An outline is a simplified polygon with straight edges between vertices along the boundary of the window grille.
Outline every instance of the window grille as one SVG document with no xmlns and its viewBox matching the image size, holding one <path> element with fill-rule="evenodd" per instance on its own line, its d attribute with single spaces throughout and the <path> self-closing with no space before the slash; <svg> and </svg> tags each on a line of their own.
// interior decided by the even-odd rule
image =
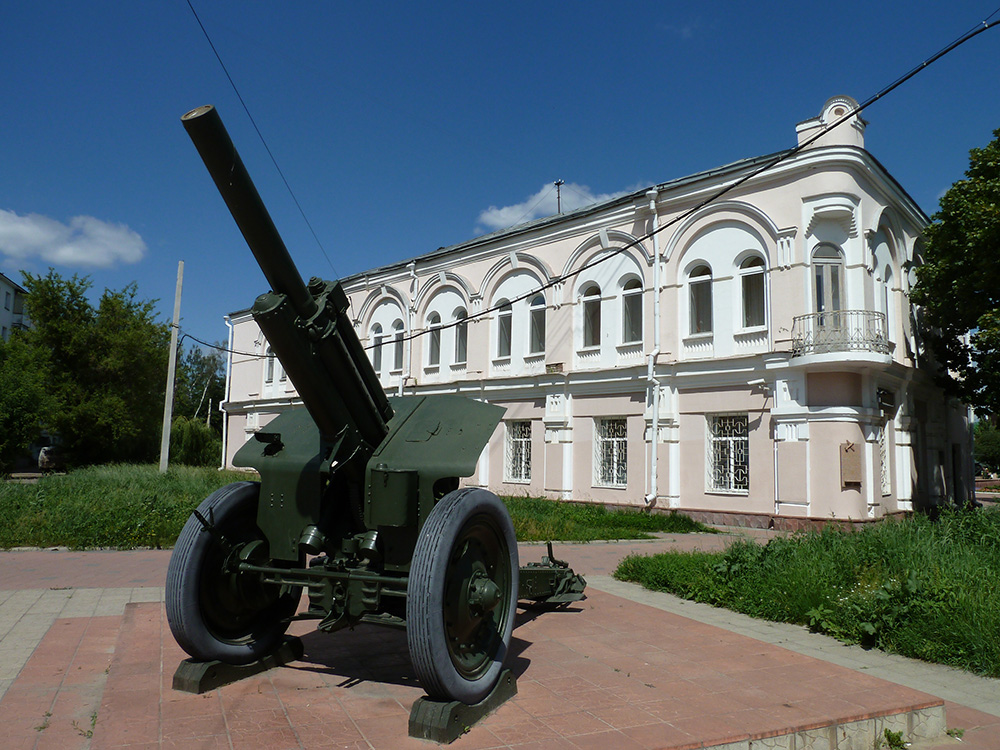
<svg viewBox="0 0 1000 750">
<path fill-rule="evenodd" d="M 707 463 L 708 467 L 708 484 L 710 490 L 735 493 L 747 493 L 749 489 L 749 458 L 748 417 L 744 415 L 713 415 L 708 417 L 709 439 Z"/>
<path fill-rule="evenodd" d="M 529 482 L 531 477 L 531 421 L 526 421 L 507 422 L 506 440 L 505 481 L 512 482 Z"/>
<path fill-rule="evenodd" d="M 892 490 L 891 483 L 891 478 L 889 462 L 888 431 L 883 425 L 879 430 L 878 437 L 878 441 L 880 461 L 880 468 L 881 490 L 883 496 L 891 495 Z"/>
<path fill-rule="evenodd" d="M 595 424 L 595 435 L 594 482 L 596 486 L 627 487 L 627 441 L 626 418 L 612 418 L 610 419 L 596 419 Z"/>
</svg>

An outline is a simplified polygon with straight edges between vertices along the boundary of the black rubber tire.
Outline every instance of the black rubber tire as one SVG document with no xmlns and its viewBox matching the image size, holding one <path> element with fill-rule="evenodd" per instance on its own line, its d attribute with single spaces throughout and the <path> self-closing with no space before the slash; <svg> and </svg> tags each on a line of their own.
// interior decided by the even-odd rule
<svg viewBox="0 0 1000 750">
<path fill-rule="evenodd" d="M 252 663 L 276 650 L 288 626 L 288 618 L 295 613 L 301 593 L 299 588 L 286 589 L 277 585 L 264 583 L 251 574 L 229 574 L 224 571 L 225 553 L 221 544 L 192 514 L 181 531 L 168 566 L 165 594 L 166 614 L 171 631 L 181 648 L 196 660 L 221 662 L 238 665 Z M 260 488 L 257 482 L 238 482 L 226 486 L 209 495 L 199 506 L 198 513 L 213 523 L 233 546 L 264 538 L 255 522 Z M 267 564 L 265 544 L 263 563 Z"/>
<path fill-rule="evenodd" d="M 508 651 L 516 613 L 519 569 L 517 545 L 513 526 L 506 508 L 496 495 L 483 489 L 469 488 L 449 493 L 437 503 L 420 532 L 412 560 L 407 589 L 407 634 L 410 656 L 417 676 L 430 698 L 474 704 L 486 697 L 498 681 Z M 473 567 L 487 576 L 499 591 L 499 601 L 491 610 L 481 614 L 459 604 L 462 575 Z M 456 632 L 463 629 L 472 648 L 460 653 L 462 645 L 454 645 Z"/>
</svg>

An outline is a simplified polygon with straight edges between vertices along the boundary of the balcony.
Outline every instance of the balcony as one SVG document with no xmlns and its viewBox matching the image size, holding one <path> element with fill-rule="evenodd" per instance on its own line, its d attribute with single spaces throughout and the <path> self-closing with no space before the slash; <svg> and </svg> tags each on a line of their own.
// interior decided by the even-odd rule
<svg viewBox="0 0 1000 750">
<path fill-rule="evenodd" d="M 871 355 L 889 355 L 890 347 L 887 335 L 886 316 L 879 312 L 863 310 L 844 310 L 839 311 L 808 314 L 794 317 L 792 328 L 792 357 L 799 357 L 850 352 Z"/>
</svg>

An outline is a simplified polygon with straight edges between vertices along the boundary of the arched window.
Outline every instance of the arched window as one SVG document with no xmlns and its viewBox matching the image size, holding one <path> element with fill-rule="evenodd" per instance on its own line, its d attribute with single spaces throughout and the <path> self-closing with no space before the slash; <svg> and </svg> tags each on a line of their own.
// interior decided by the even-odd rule
<svg viewBox="0 0 1000 750">
<path fill-rule="evenodd" d="M 624 284 L 622 292 L 622 343 L 634 343 L 642 341 L 642 285 L 638 279 L 632 278 Z"/>
<path fill-rule="evenodd" d="M 383 354 L 382 350 L 383 338 L 383 330 L 381 325 L 377 323 L 371 328 L 372 354 L 372 358 L 373 368 L 377 375 L 381 376 L 383 364 Z"/>
<path fill-rule="evenodd" d="M 534 354 L 544 353 L 545 349 L 545 298 L 541 295 L 537 295 L 530 301 L 529 316 L 530 317 L 529 324 L 530 329 L 529 344 L 529 353 Z"/>
<path fill-rule="evenodd" d="M 742 324 L 744 328 L 760 327 L 766 325 L 765 304 L 765 267 L 764 260 L 758 256 L 750 256 L 743 261 L 740 268 L 742 295 Z"/>
<path fill-rule="evenodd" d="M 463 308 L 457 308 L 453 314 L 454 320 L 459 321 L 455 327 L 455 341 L 454 364 L 464 364 L 467 360 L 467 336 L 468 330 L 467 311 Z"/>
<path fill-rule="evenodd" d="M 601 291 L 599 286 L 591 283 L 582 293 L 583 319 L 583 347 L 599 347 L 601 342 Z"/>
<path fill-rule="evenodd" d="M 265 375 L 264 380 L 265 384 L 273 384 L 274 380 L 276 359 L 271 347 L 267 346 L 265 354 L 266 355 L 265 368 Z"/>
<path fill-rule="evenodd" d="M 428 366 L 437 366 L 440 364 L 441 350 L 441 316 L 436 312 L 432 312 L 428 318 L 427 325 L 429 330 L 428 337 Z"/>
<path fill-rule="evenodd" d="M 822 244 L 817 247 L 813 254 L 815 293 L 815 307 L 817 313 L 836 312 L 842 310 L 843 285 L 843 257 L 839 249 L 832 245 Z"/>
<path fill-rule="evenodd" d="M 712 333 L 712 277 L 710 268 L 705 265 L 699 265 L 690 272 L 689 276 L 690 298 L 690 334 Z"/>
<path fill-rule="evenodd" d="M 392 325 L 393 333 L 393 346 L 394 354 L 393 371 L 401 371 L 403 368 L 404 346 L 404 328 L 402 320 L 397 319 Z"/>
<path fill-rule="evenodd" d="M 497 358 L 509 358 L 511 354 L 512 320 L 513 313 L 511 304 L 506 300 L 500 300 L 497 315 Z"/>
</svg>

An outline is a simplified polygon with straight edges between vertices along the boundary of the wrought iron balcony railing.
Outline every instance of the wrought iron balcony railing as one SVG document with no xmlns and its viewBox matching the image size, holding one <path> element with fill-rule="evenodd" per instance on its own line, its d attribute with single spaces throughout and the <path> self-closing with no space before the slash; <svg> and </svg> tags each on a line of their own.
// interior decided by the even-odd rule
<svg viewBox="0 0 1000 750">
<path fill-rule="evenodd" d="M 844 310 L 831 312 L 815 313 L 793 317 L 792 329 L 792 356 L 799 356 L 839 352 L 863 352 L 889 354 L 890 348 L 887 335 L 886 316 L 880 312 L 861 310 Z"/>
</svg>

